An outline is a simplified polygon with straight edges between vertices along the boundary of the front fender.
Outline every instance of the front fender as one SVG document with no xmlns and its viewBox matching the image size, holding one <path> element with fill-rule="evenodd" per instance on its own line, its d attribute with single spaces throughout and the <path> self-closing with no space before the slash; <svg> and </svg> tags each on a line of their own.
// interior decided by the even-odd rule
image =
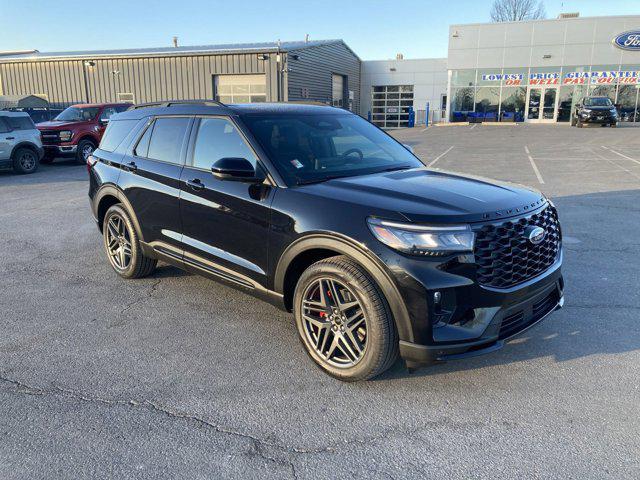
<svg viewBox="0 0 640 480">
<path fill-rule="evenodd" d="M 279 260 L 274 275 L 274 288 L 277 293 L 284 294 L 285 278 L 289 267 L 297 256 L 308 250 L 319 249 L 328 249 L 350 257 L 357 261 L 376 282 L 382 291 L 386 298 L 398 330 L 400 340 L 414 342 L 414 332 L 408 311 L 394 280 L 388 272 L 382 261 L 372 252 L 363 245 L 347 237 L 335 233 L 321 232 L 307 234 L 293 242 L 285 250 Z"/>
</svg>

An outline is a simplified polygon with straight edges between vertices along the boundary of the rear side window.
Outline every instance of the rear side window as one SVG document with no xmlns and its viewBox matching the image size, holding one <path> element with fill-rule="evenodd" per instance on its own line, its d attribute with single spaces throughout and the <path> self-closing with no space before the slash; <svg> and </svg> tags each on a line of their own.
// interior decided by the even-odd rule
<svg viewBox="0 0 640 480">
<path fill-rule="evenodd" d="M 110 152 L 114 151 L 135 126 L 138 120 L 126 120 L 114 121 L 116 120 L 109 122 L 109 123 L 100 144 L 100 149 Z"/>
<path fill-rule="evenodd" d="M 136 148 L 136 154 L 142 156 L 152 159 L 177 164 L 181 163 L 180 153 L 190 119 L 185 117 L 167 117 L 155 119 L 152 132 L 150 127 L 147 131 Z M 144 143 L 148 135 L 150 135 L 148 142 L 148 150 L 146 155 L 144 155 Z"/>
<path fill-rule="evenodd" d="M 14 130 L 31 130 L 36 128 L 32 120 L 29 116 L 22 116 L 16 117 L 10 116 L 5 118 L 10 128 Z"/>
<path fill-rule="evenodd" d="M 10 129 L 8 125 L 5 121 L 5 118 L 7 117 L 0 117 L 0 133 L 7 133 L 11 130 Z"/>
</svg>

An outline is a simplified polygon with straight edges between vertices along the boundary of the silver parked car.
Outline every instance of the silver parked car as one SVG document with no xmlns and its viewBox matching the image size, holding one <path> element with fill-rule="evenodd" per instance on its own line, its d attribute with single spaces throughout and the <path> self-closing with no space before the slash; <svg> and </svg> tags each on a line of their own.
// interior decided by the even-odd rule
<svg viewBox="0 0 640 480">
<path fill-rule="evenodd" d="M 24 112 L 0 111 L 0 167 L 12 167 L 16 173 L 26 174 L 35 172 L 44 153 L 39 130 L 35 126 L 32 120 L 28 114 Z"/>
</svg>

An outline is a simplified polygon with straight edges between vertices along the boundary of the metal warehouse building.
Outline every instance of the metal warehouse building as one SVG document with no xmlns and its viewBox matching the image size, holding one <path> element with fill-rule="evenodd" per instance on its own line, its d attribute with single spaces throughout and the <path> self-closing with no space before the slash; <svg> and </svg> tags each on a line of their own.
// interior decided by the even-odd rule
<svg viewBox="0 0 640 480">
<path fill-rule="evenodd" d="M 43 96 L 53 105 L 65 106 L 75 103 L 92 103 L 122 101 L 140 103 L 171 99 L 217 99 L 225 103 L 237 103 L 273 101 L 317 101 L 347 108 L 359 114 L 361 60 L 342 40 L 320 40 L 316 41 L 266 43 L 99 51 L 42 53 L 35 51 L 0 55 L 0 94 Z"/>
</svg>

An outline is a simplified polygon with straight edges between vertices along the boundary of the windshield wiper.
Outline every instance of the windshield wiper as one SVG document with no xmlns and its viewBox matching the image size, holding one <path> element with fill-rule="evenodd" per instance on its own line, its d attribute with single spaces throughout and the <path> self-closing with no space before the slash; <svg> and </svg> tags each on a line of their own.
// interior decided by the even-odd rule
<svg viewBox="0 0 640 480">
<path fill-rule="evenodd" d="M 397 166 L 391 167 L 384 169 L 380 170 L 374 173 L 390 172 L 394 171 L 405 170 L 413 168 L 409 165 L 404 165 L 400 166 Z"/>
<path fill-rule="evenodd" d="M 316 179 L 312 179 L 299 181 L 298 180 L 297 185 L 306 185 L 320 183 L 331 180 L 336 179 L 349 177 L 347 175 L 338 176 L 340 175 L 334 175 L 336 176 L 328 176 Z"/>
</svg>

